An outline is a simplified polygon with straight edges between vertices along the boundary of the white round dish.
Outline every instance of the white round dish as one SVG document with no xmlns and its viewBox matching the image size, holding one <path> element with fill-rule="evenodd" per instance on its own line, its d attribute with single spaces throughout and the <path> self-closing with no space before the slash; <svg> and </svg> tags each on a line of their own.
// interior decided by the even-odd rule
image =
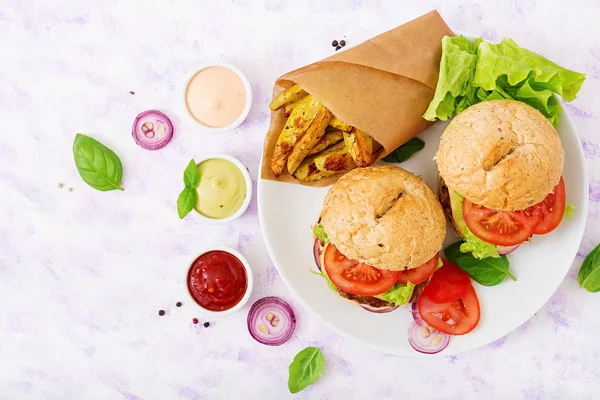
<svg viewBox="0 0 600 400">
<path fill-rule="evenodd" d="M 258 205 L 261 227 L 269 253 L 282 278 L 292 292 L 309 311 L 336 332 L 382 352 L 406 356 L 427 356 L 413 350 L 408 342 L 407 331 L 413 319 L 411 313 L 401 308 L 388 314 L 376 314 L 368 312 L 343 300 L 328 288 L 323 278 L 310 272 L 310 268 L 315 269 L 312 250 L 313 242 L 311 227 L 317 219 L 328 188 L 315 188 L 260 179 L 258 183 Z M 550 298 L 564 279 L 577 253 L 584 231 L 588 207 L 588 183 L 583 150 L 575 127 L 563 107 L 560 124 L 557 129 L 562 140 L 566 160 L 563 173 L 566 187 L 567 201 L 576 207 L 572 219 L 564 219 L 559 227 L 548 235 L 534 237 L 530 245 L 521 245 L 518 250 L 508 256 L 511 271 L 517 278 L 516 283 L 507 279 L 495 287 L 485 287 L 473 282 L 481 304 L 481 319 L 479 325 L 469 334 L 452 338 L 450 344 L 440 355 L 445 356 L 468 351 L 493 342 L 513 331 L 534 315 Z M 427 143 L 424 149 L 399 166 L 421 176 L 436 190 L 437 167 L 433 157 L 439 145 L 439 138 L 447 123 L 438 122 L 418 136 Z M 443 247 L 445 247 L 458 239 L 450 228 Z"/>
<path fill-rule="evenodd" d="M 228 316 L 240 310 L 248 301 L 252 292 L 254 283 L 252 270 L 249 263 L 245 257 L 236 250 L 225 246 L 215 246 L 210 248 L 205 249 L 192 259 L 190 261 L 186 269 L 185 282 L 185 290 L 191 302 L 200 308 L 205 315 L 215 318 Z M 192 265 L 197 258 L 206 253 L 211 251 L 222 251 L 230 253 L 240 260 L 245 269 L 247 278 L 247 288 L 246 292 L 240 301 L 240 302 L 230 309 L 222 311 L 215 311 L 207 310 L 197 303 L 190 293 L 187 284 L 187 275 Z"/>
<path fill-rule="evenodd" d="M 211 159 L 223 159 L 231 162 L 238 168 L 244 177 L 246 188 L 246 196 L 240 208 L 235 213 L 228 217 L 219 219 L 207 217 L 208 216 L 203 215 L 194 208 L 194 214 L 203 221 L 213 224 L 226 224 L 242 216 L 249 206 L 253 192 L 251 177 L 247 168 L 243 163 L 234 157 L 224 154 L 207 154 L 198 159 L 195 159 L 197 165 L 204 161 Z"/>
<path fill-rule="evenodd" d="M 185 88 L 183 100 L 183 106 L 188 117 L 200 126 L 203 131 L 210 133 L 221 133 L 232 130 L 240 126 L 246 119 L 251 109 L 253 98 L 251 85 L 249 80 L 245 74 L 236 66 L 230 63 L 223 61 L 216 61 L 214 62 L 202 64 L 189 78 L 185 83 Z M 201 71 L 210 67 L 224 67 L 234 72 L 243 82 L 246 92 L 246 101 L 245 108 L 237 119 L 231 124 L 221 127 L 210 127 L 203 124 L 191 114 L 186 103 L 185 97 L 185 93 L 187 93 L 187 88 L 193 77 Z"/>
</svg>

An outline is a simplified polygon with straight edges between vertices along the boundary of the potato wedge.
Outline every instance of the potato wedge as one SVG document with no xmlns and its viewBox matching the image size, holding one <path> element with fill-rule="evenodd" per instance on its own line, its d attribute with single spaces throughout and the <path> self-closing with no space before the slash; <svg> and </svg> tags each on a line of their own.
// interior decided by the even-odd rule
<svg viewBox="0 0 600 400">
<path fill-rule="evenodd" d="M 351 133 L 344 132 L 344 141 L 349 152 L 357 166 L 362 167 L 368 166 L 372 163 L 373 143 L 371 137 L 365 133 L 353 127 Z"/>
<path fill-rule="evenodd" d="M 319 170 L 316 166 L 314 160 L 310 160 L 304 162 L 298 167 L 293 175 L 297 180 L 308 182 L 316 181 L 321 179 L 329 177 L 335 174 L 337 172 L 324 172 Z"/>
<path fill-rule="evenodd" d="M 279 177 L 282 173 L 286 165 L 289 156 L 297 142 L 299 141 L 316 117 L 318 113 L 323 107 L 322 103 L 317 99 L 312 96 L 307 95 L 297 107 L 293 111 L 286 123 L 277 141 L 271 163 L 271 168 L 275 176 Z"/>
<path fill-rule="evenodd" d="M 303 136 L 297 142 L 288 158 L 287 167 L 290 174 L 292 175 L 311 150 L 320 140 L 324 136 L 326 128 L 332 116 L 331 112 L 322 106 L 317 115 Z"/>
<path fill-rule="evenodd" d="M 291 103 L 289 103 L 285 105 L 284 114 L 287 117 L 289 117 L 294 108 L 296 108 L 300 103 L 304 97 Z"/>
<path fill-rule="evenodd" d="M 345 132 L 349 132 L 352 130 L 352 126 L 344 122 L 338 118 L 334 116 L 333 116 L 329 123 L 330 126 Z"/>
<path fill-rule="evenodd" d="M 342 131 L 336 129 L 328 132 L 326 131 L 325 135 L 321 139 L 313 148 L 308 154 L 308 156 L 316 155 L 317 154 L 335 144 L 339 142 L 343 139 L 343 135 Z"/>
<path fill-rule="evenodd" d="M 346 172 L 356 167 L 356 164 L 346 148 L 345 143 L 341 142 L 334 145 L 319 155 L 315 157 L 314 161 L 317 168 L 323 172 Z"/>
<path fill-rule="evenodd" d="M 307 92 L 302 89 L 299 85 L 295 84 L 282 92 L 277 96 L 273 100 L 269 106 L 271 110 L 275 111 L 279 109 L 287 104 L 292 103 L 298 100 L 307 95 Z"/>
</svg>

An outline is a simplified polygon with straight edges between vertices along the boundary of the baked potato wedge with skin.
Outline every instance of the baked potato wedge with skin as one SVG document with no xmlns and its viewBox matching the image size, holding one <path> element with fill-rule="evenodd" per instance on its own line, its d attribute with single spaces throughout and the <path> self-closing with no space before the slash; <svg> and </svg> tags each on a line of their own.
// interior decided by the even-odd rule
<svg viewBox="0 0 600 400">
<path fill-rule="evenodd" d="M 339 142 L 343 139 L 343 135 L 342 131 L 338 130 L 333 130 L 331 131 L 326 131 L 325 134 L 319 141 L 312 149 L 308 154 L 308 156 L 316 155 L 317 154 L 335 144 Z"/>
<path fill-rule="evenodd" d="M 334 145 L 319 155 L 315 157 L 314 161 L 317 168 L 323 172 L 331 172 L 335 173 L 342 172 L 346 172 L 356 167 L 356 165 L 353 159 L 347 149 L 344 142 L 341 142 Z"/>
<path fill-rule="evenodd" d="M 287 121 L 281 133 L 278 138 L 272 158 L 271 163 L 271 169 L 275 176 L 279 177 L 282 173 L 286 165 L 289 156 L 296 144 L 301 138 L 312 123 L 323 106 L 321 102 L 312 96 L 307 95 L 301 102 L 292 112 Z"/>
<path fill-rule="evenodd" d="M 308 160 L 301 164 L 297 169 L 293 175 L 298 180 L 306 182 L 310 182 L 315 181 L 335 175 L 335 172 L 325 172 L 321 171 L 317 168 L 314 160 Z"/>
<path fill-rule="evenodd" d="M 322 105 L 315 118 L 303 136 L 297 142 L 288 158 L 287 166 L 289 174 L 293 174 L 301 163 L 307 156 L 311 150 L 320 140 L 324 136 L 326 128 L 332 116 L 331 112 Z"/>
<path fill-rule="evenodd" d="M 284 109 L 284 115 L 287 117 L 289 117 L 294 108 L 296 108 L 304 98 L 306 96 L 303 96 L 303 97 L 291 103 L 286 104 L 285 108 Z"/>
<path fill-rule="evenodd" d="M 334 116 L 333 116 L 329 123 L 330 126 L 345 132 L 349 132 L 352 130 L 352 126 L 344 122 L 338 118 Z"/>
<path fill-rule="evenodd" d="M 302 89 L 299 85 L 296 84 L 286 89 L 277 96 L 273 100 L 269 106 L 272 111 L 276 111 L 287 104 L 292 103 L 298 100 L 307 95 L 307 92 Z"/>
<path fill-rule="evenodd" d="M 372 163 L 373 157 L 372 158 L 373 150 L 373 142 L 370 136 L 363 132 L 353 127 L 350 133 L 344 132 L 344 142 L 349 152 L 357 166 L 362 167 L 368 166 Z"/>
</svg>

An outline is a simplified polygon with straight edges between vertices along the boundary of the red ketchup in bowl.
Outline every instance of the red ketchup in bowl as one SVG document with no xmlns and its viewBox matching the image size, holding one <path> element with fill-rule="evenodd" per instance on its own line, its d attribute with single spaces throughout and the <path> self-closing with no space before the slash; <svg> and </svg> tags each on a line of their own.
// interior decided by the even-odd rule
<svg viewBox="0 0 600 400">
<path fill-rule="evenodd" d="M 192 264 L 188 272 L 187 281 L 188 289 L 193 299 L 202 307 L 210 311 L 218 312 L 228 310 L 237 305 L 242 299 L 247 290 L 248 284 L 248 279 L 245 267 L 241 261 L 235 256 L 225 251 L 215 250 L 200 255 Z"/>
</svg>

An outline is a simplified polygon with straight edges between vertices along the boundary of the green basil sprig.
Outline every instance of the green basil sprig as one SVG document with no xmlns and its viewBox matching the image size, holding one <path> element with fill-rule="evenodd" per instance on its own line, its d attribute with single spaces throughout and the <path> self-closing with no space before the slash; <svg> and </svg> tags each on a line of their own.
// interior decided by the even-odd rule
<svg viewBox="0 0 600 400">
<path fill-rule="evenodd" d="M 186 168 L 183 175 L 183 179 L 185 187 L 177 199 L 177 206 L 180 219 L 183 219 L 188 213 L 192 211 L 197 203 L 198 197 L 196 189 L 200 183 L 200 174 L 196 162 L 192 159 Z"/>
<path fill-rule="evenodd" d="M 288 387 L 291 393 L 297 393 L 314 383 L 323 375 L 325 360 L 323 355 L 319 348 L 313 347 L 307 347 L 296 355 L 289 367 L 289 372 Z"/>
<path fill-rule="evenodd" d="M 401 163 L 409 158 L 415 153 L 423 149 L 425 145 L 423 141 L 417 138 L 414 138 L 403 144 L 395 150 L 382 159 L 387 162 L 392 162 Z"/>
<path fill-rule="evenodd" d="M 600 243 L 586 258 L 583 263 L 578 274 L 578 282 L 580 286 L 590 292 L 596 293 L 600 291 Z"/>
<path fill-rule="evenodd" d="M 118 156 L 110 149 L 98 141 L 86 135 L 77 133 L 73 145 L 73 152 L 75 164 L 78 171 L 83 180 L 91 187 L 100 191 L 124 190 L 120 185 L 123 172 L 122 164 Z"/>
<path fill-rule="evenodd" d="M 498 258 L 491 257 L 480 260 L 475 258 L 470 252 L 464 253 L 460 251 L 460 247 L 463 242 L 459 241 L 447 247 L 443 252 L 449 261 L 458 266 L 468 274 L 473 279 L 482 285 L 487 286 L 493 286 L 502 282 L 506 276 L 516 282 L 516 277 L 509 272 L 509 263 L 507 257 L 503 255 Z"/>
</svg>

